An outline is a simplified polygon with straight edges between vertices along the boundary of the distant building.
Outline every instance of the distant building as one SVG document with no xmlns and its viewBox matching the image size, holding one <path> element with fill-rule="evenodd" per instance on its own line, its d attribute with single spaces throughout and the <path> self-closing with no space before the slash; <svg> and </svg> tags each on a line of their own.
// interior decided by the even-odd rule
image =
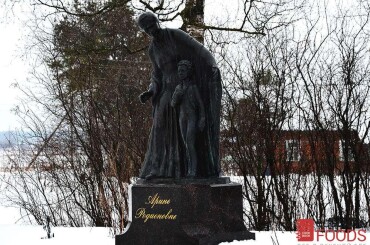
<svg viewBox="0 0 370 245">
<path fill-rule="evenodd" d="M 244 173 L 251 174 L 256 174 L 252 168 L 263 168 L 261 173 L 268 174 L 273 173 L 277 174 L 288 173 L 297 173 L 306 174 L 314 172 L 320 174 L 339 174 L 345 172 L 370 172 L 370 168 L 369 145 L 361 142 L 357 132 L 352 131 L 345 137 L 338 131 L 322 130 L 318 131 L 285 130 L 274 133 L 276 134 L 271 138 L 276 142 L 271 143 L 273 150 L 258 150 L 266 145 L 257 146 L 254 144 L 241 146 L 234 137 L 228 138 L 228 144 L 224 145 L 224 155 L 223 162 L 225 167 L 225 171 L 234 174 L 242 174 L 244 167 Z M 235 146 L 240 151 L 229 150 Z M 252 141 L 244 140 L 244 142 L 254 142 Z M 245 155 L 241 159 L 239 155 Z"/>
<path fill-rule="evenodd" d="M 280 137 L 277 144 L 276 153 L 277 170 L 281 171 L 288 166 L 291 172 L 298 172 L 309 173 L 314 171 L 320 173 L 340 173 L 344 171 L 352 172 L 359 171 L 369 171 L 369 146 L 360 141 L 357 131 L 352 131 L 345 137 L 338 131 L 320 130 L 322 131 L 283 131 L 279 133 Z"/>
</svg>

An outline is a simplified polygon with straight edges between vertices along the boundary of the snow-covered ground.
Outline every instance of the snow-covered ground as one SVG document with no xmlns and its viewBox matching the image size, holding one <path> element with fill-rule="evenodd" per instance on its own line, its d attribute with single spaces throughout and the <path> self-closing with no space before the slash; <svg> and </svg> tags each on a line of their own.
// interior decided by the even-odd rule
<svg viewBox="0 0 370 245">
<path fill-rule="evenodd" d="M 35 225 L 31 225 L 25 220 L 21 218 L 21 213 L 19 209 L 14 207 L 5 207 L 2 199 L 4 191 L 0 182 L 0 245 L 21 245 L 25 244 L 30 245 L 71 245 L 78 244 L 101 245 L 114 245 L 115 243 L 114 237 L 108 228 L 86 227 L 81 228 L 61 227 L 52 227 L 53 238 L 49 239 L 44 239 L 47 235 L 42 226 Z M 355 241 L 351 242 L 346 241 L 342 242 L 326 242 L 322 237 L 320 242 L 298 242 L 298 241 L 294 232 L 269 231 L 271 232 L 255 232 L 256 236 L 256 241 L 236 241 L 229 243 L 221 243 L 221 245 L 292 245 L 335 245 L 339 244 L 354 245 L 370 245 L 370 232 L 367 230 L 367 240 L 364 242 Z"/>
<path fill-rule="evenodd" d="M 32 245 L 61 245 L 88 244 L 93 245 L 97 244 L 102 245 L 114 245 L 114 239 L 109 234 L 109 230 L 104 228 L 80 228 L 58 227 L 53 228 L 52 231 L 56 237 L 49 239 L 41 239 L 47 235 L 41 226 L 19 225 L 0 225 L 0 244 L 5 245 L 19 245 L 23 244 Z"/>
<path fill-rule="evenodd" d="M 101 245 L 114 245 L 114 238 L 108 228 L 85 227 L 83 228 L 56 227 L 52 227 L 52 233 L 54 233 L 54 237 L 50 239 L 43 239 L 46 235 L 46 233 L 42 226 L 32 225 L 27 225 L 25 221 L 21 219 L 19 209 L 12 207 L 5 207 L 0 205 L 0 245 L 19 245 L 23 244 L 32 245 L 71 245 L 78 244 Z M 273 244 L 271 237 L 274 238 L 275 234 L 271 232 L 256 232 L 256 241 L 235 241 L 231 243 L 220 243 L 224 245 L 261 244 L 266 245 Z M 279 244 L 297 244 L 295 234 L 291 233 L 287 233 L 277 232 L 278 238 L 285 242 Z"/>
<path fill-rule="evenodd" d="M 101 245 L 115 245 L 115 240 L 108 228 L 87 227 L 81 228 L 59 227 L 52 227 L 53 238 L 49 239 L 42 239 L 47 236 L 42 226 L 24 224 L 24 221 L 20 220 L 20 211 L 16 208 L 6 207 L 0 206 L 0 245 L 21 245 L 25 244 L 30 245 L 71 245 L 78 244 Z M 284 232 L 279 231 L 275 232 L 255 232 L 256 236 L 256 241 L 236 241 L 229 243 L 222 243 L 219 245 L 304 245 L 335 245 L 339 244 L 352 245 L 366 245 L 370 244 L 370 235 L 368 235 L 368 241 L 362 243 L 356 242 L 298 242 L 294 232 Z"/>
<path fill-rule="evenodd" d="M 42 226 L 34 225 L 26 225 L 27 222 L 21 219 L 20 209 L 12 207 L 5 207 L 0 205 L 0 245 L 21 245 L 25 244 L 30 245 L 71 245 L 78 244 L 101 245 L 114 245 L 114 239 L 108 228 L 87 227 L 81 228 L 59 227 L 52 227 L 53 238 L 49 239 L 44 239 L 47 235 Z"/>
</svg>

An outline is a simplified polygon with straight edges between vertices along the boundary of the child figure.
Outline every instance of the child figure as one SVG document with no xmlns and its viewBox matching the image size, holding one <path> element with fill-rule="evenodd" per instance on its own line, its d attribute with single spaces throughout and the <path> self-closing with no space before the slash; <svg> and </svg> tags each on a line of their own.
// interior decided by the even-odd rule
<svg viewBox="0 0 370 245">
<path fill-rule="evenodd" d="M 192 69 L 192 63 L 187 60 L 183 60 L 178 63 L 178 75 L 180 80 L 180 84 L 176 86 L 175 90 L 172 97 L 171 104 L 172 107 L 179 105 L 179 120 L 181 136 L 186 149 L 186 156 L 187 164 L 186 173 L 187 177 L 196 177 L 198 161 L 195 144 L 197 132 L 203 131 L 205 124 L 205 112 L 203 103 L 198 89 L 191 79 Z"/>
</svg>

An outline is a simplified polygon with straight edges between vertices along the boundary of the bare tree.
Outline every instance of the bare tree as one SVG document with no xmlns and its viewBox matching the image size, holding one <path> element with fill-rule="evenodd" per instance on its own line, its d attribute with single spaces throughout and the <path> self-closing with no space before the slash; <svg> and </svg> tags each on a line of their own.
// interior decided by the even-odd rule
<svg viewBox="0 0 370 245">
<path fill-rule="evenodd" d="M 237 172 L 243 176 L 243 182 L 245 190 L 245 198 L 248 203 L 246 213 L 249 220 L 249 224 L 253 229 L 262 230 L 276 228 L 293 231 L 295 223 L 291 221 L 296 217 L 295 204 L 298 194 L 297 189 L 292 189 L 298 180 L 294 179 L 290 176 L 291 170 L 291 164 L 286 161 L 285 154 L 277 151 L 283 131 L 292 125 L 294 111 L 293 100 L 296 83 L 296 79 L 293 75 L 293 50 L 289 50 L 289 41 L 285 32 L 277 33 L 272 32 L 265 37 L 254 40 L 248 40 L 238 43 L 238 47 L 233 47 L 235 52 L 225 53 L 222 60 L 226 78 L 224 84 L 225 97 L 224 102 L 224 122 L 223 149 L 225 164 L 232 163 L 236 165 Z"/>
<path fill-rule="evenodd" d="M 365 151 L 365 143 L 368 139 L 369 124 L 368 103 L 369 90 L 368 81 L 368 52 L 367 33 L 369 14 L 354 13 L 339 6 L 339 15 L 333 17 L 326 15 L 325 19 L 328 33 L 318 41 L 316 28 L 320 28 L 320 21 L 310 22 L 309 31 L 306 40 L 296 47 L 302 52 L 297 53 L 297 67 L 303 83 L 303 95 L 305 99 L 299 106 L 307 128 L 323 132 L 319 138 L 325 150 L 325 155 L 316 159 L 318 182 L 318 189 L 320 213 L 320 217 L 326 216 L 336 220 L 336 225 L 347 228 L 360 226 L 360 220 L 363 215 L 360 210 L 361 204 L 365 198 L 361 198 L 360 182 L 363 171 Z M 322 173 L 327 174 L 331 197 L 329 201 L 324 199 L 322 192 Z M 332 210 L 324 210 L 329 205 Z M 352 23 L 356 18 L 356 25 Z M 360 6 L 354 6 L 356 10 Z M 338 133 L 327 133 L 333 131 Z"/>
<path fill-rule="evenodd" d="M 27 100 L 18 111 L 19 116 L 23 119 L 28 133 L 24 139 L 29 147 L 19 149 L 23 154 L 10 157 L 10 163 L 14 170 L 14 177 L 6 180 L 11 193 L 9 199 L 21 207 L 41 225 L 49 217 L 53 225 L 90 226 L 112 226 L 116 232 L 123 229 L 128 221 L 128 185 L 132 176 L 137 176 L 145 153 L 147 136 L 149 129 L 150 108 L 139 103 L 138 96 L 146 85 L 145 80 L 149 75 L 150 67 L 144 49 L 147 39 L 138 29 L 132 18 L 132 12 L 127 8 L 117 8 L 104 15 L 92 15 L 66 16 L 54 26 L 51 36 L 44 36 L 40 45 L 46 69 L 40 73 L 36 72 L 33 82 L 38 82 L 39 90 L 24 90 Z M 92 11 L 99 6 L 87 5 Z M 37 110 L 30 105 L 36 104 Z M 42 110 L 42 115 L 35 112 Z"/>
</svg>

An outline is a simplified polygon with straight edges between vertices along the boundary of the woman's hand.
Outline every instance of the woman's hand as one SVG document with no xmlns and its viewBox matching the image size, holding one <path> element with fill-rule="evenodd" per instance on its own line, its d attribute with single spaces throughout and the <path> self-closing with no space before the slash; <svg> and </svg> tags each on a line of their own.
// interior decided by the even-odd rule
<svg viewBox="0 0 370 245">
<path fill-rule="evenodd" d="M 144 93 L 140 94 L 139 98 L 142 104 L 143 103 L 144 103 L 148 100 L 153 96 L 153 92 L 151 91 L 145 91 L 147 92 L 142 92 Z"/>
</svg>

